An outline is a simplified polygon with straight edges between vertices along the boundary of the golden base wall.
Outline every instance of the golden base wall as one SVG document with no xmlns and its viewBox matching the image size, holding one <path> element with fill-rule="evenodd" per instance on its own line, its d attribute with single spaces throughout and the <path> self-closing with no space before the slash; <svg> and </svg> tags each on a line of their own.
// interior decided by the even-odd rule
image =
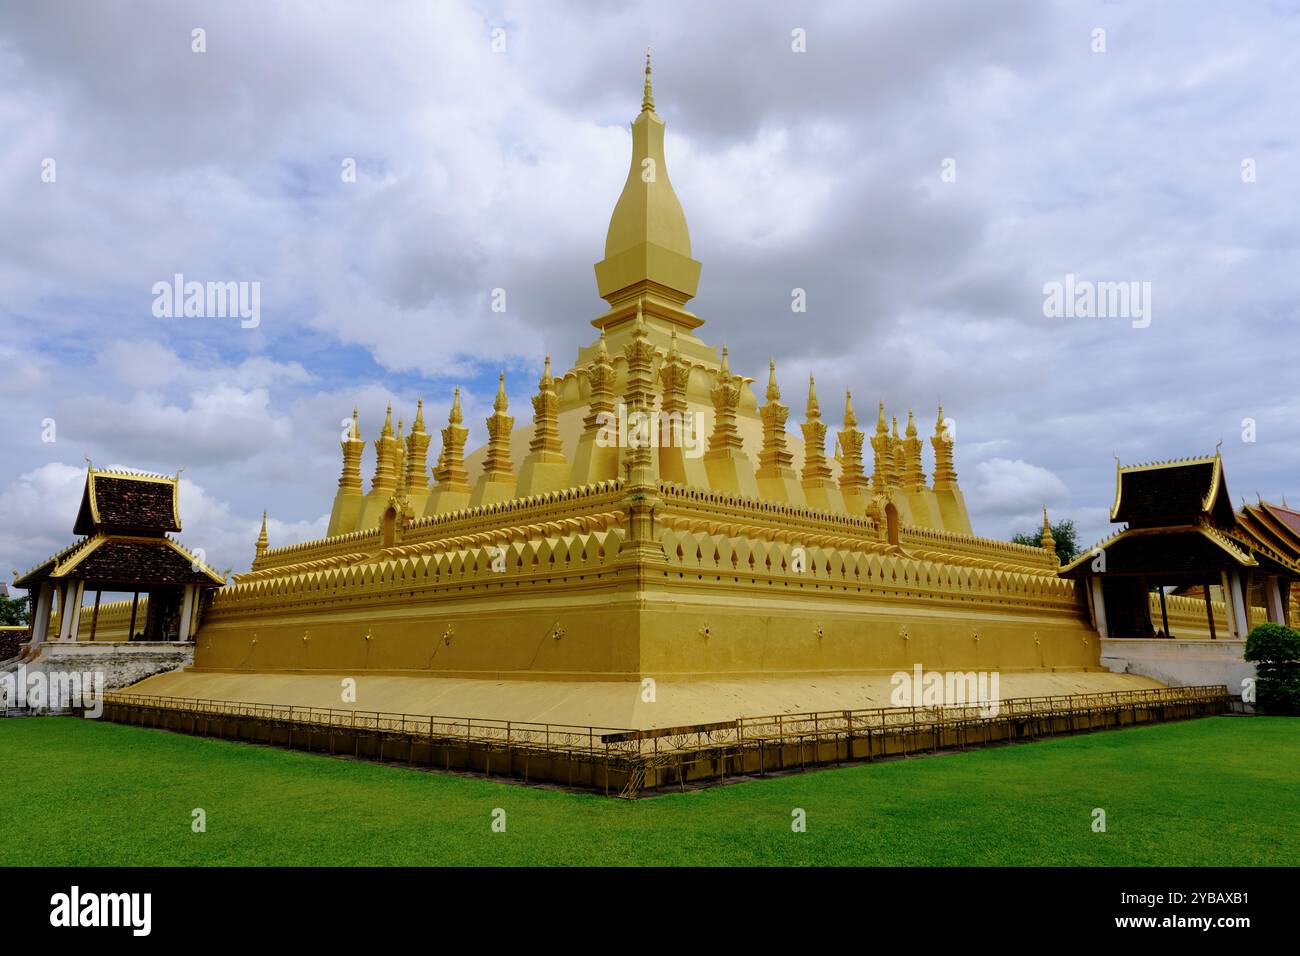
<svg viewBox="0 0 1300 956">
<path fill-rule="evenodd" d="M 887 545 L 872 518 L 835 515 L 658 485 L 653 538 L 629 549 L 622 482 L 606 484 L 459 512 L 412 524 L 390 548 L 344 538 L 272 558 L 217 596 L 197 639 L 196 667 L 203 670 L 420 672 L 452 676 L 606 680 L 852 673 L 912 668 L 977 670 L 1100 669 L 1097 640 L 1072 582 L 1057 578 L 1053 559 L 1042 550 L 931 531 L 905 528 L 899 547 Z"/>
</svg>

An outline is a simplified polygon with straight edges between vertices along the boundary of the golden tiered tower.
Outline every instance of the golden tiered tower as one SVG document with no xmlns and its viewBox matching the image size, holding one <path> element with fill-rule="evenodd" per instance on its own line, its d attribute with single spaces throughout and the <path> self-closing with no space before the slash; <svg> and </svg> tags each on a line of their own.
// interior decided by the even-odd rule
<svg viewBox="0 0 1300 956">
<path fill-rule="evenodd" d="M 941 409 L 933 438 L 932 483 L 927 485 L 920 438 L 910 411 L 904 436 L 878 405 L 871 477 L 863 471 L 864 443 L 849 393 L 832 460 L 811 375 L 800 439 L 789 433 L 773 359 L 761 409 L 747 377 L 697 334 L 704 322 L 685 308 L 700 280 L 682 207 L 668 178 L 663 120 L 655 111 L 648 60 L 641 111 L 631 125 L 632 164 L 607 229 L 604 258 L 595 266 L 597 289 L 609 307 L 592 322 L 600 333 L 559 377 L 547 357 L 529 422 L 514 427 L 501 374 L 485 445 L 468 455 L 457 389 L 429 490 L 422 408 L 403 450 L 387 414 L 376 442 L 372 487 L 361 491 L 361 430 L 355 419 L 342 443 L 343 469 L 326 539 L 258 551 L 251 570 L 217 595 L 203 622 L 193 671 L 157 683 L 150 691 L 337 704 L 337 674 L 365 673 L 381 697 L 369 708 L 637 726 L 672 725 L 748 713 L 886 704 L 889 673 L 917 664 L 1028 674 L 1019 687 L 1003 678 L 1004 693 L 1110 689 L 1122 678 L 1099 671 L 1097 637 L 1073 583 L 1059 578 L 1053 551 L 974 537 L 953 463 L 954 435 Z M 657 706 L 636 695 L 650 677 L 660 683 Z M 405 498 L 411 518 L 393 523 L 398 498 Z"/>
</svg>

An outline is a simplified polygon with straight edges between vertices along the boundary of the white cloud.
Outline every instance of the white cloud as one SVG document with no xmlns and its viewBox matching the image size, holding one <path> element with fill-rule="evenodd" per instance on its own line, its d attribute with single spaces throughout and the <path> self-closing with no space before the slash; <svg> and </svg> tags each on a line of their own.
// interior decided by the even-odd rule
<svg viewBox="0 0 1300 956">
<path fill-rule="evenodd" d="M 182 477 L 178 492 L 183 530 L 181 540 L 192 549 L 201 548 L 209 565 L 220 571 L 230 568 L 237 572 L 247 568 L 252 560 L 261 521 L 260 513 L 254 516 L 236 514 L 228 501 L 213 497 L 201 486 Z M 284 521 L 268 516 L 268 538 L 273 548 L 319 537 L 325 533 L 328 523 L 328 512 L 312 520 Z"/>
<path fill-rule="evenodd" d="M 968 507 L 984 516 L 1001 515 L 1021 515 L 1036 510 L 1041 516 L 1041 507 L 1065 501 L 1069 498 L 1068 488 L 1056 475 L 1046 468 L 1018 459 L 993 458 L 975 465 L 973 482 L 966 483 L 965 491 Z"/>
<path fill-rule="evenodd" d="M 55 462 L 51 462 L 17 476 L 0 489 L 0 573 L 7 574 L 14 569 L 23 572 L 73 542 L 72 529 L 85 483 L 86 468 Z"/>
<path fill-rule="evenodd" d="M 709 343 L 729 342 L 734 369 L 760 377 L 773 354 L 797 423 L 801 376 L 816 369 L 824 407 L 851 386 L 863 412 L 878 398 L 928 424 L 938 398 L 958 424 L 957 462 L 977 528 L 999 535 L 1043 504 L 1079 515 L 1110 500 L 1114 452 L 1131 461 L 1224 449 L 1231 486 L 1296 497 L 1300 418 L 1294 411 L 1297 196 L 1286 173 L 1300 158 L 1289 130 L 1297 22 L 1273 11 L 1245 19 L 1222 7 L 1164 2 L 1110 10 L 1111 52 L 1088 51 L 1093 11 L 1021 0 L 917 10 L 905 3 L 828 4 L 806 11 L 809 53 L 791 54 L 785 6 L 758 2 L 738 21 L 729 9 L 666 1 L 656 7 L 405 2 L 385 4 L 382 15 L 346 5 L 146 2 L 122 11 L 54 1 L 12 10 L 0 52 L 0 209 L 0 388 L 12 489 L 45 466 L 86 456 L 185 473 L 230 507 L 231 537 L 221 548 L 251 548 L 248 526 L 266 505 L 289 538 L 328 508 L 338 474 L 337 421 L 359 400 L 367 439 L 392 399 L 408 421 L 421 394 L 434 431 L 458 382 L 477 444 L 497 365 L 506 365 L 518 418 L 543 350 L 566 358 L 594 335 L 587 321 L 602 311 L 591 272 L 628 165 L 628 123 L 640 103 L 640 51 L 655 47 L 655 99 L 668 124 L 668 162 L 703 270 L 696 310 Z M 1151 328 L 1041 318 L 1041 284 L 1071 271 L 1086 278 L 1152 280 L 1156 313 Z M 178 271 L 190 278 L 261 281 L 261 327 L 152 318 L 149 288 Z M 188 33 L 201 9 L 210 52 L 191 54 Z M 1260 420 L 1257 445 L 1232 442 L 1244 414 Z M 40 420 L 57 417 L 59 442 L 40 442 Z M 507 313 L 486 310 L 492 288 L 507 289 Z M 794 286 L 807 290 L 809 313 L 789 312 Z M 490 27 L 505 26 L 508 52 L 492 53 Z M 1240 182 L 1242 158 L 1258 161 L 1258 183 Z M 58 182 L 40 182 L 45 157 L 58 160 Z M 343 158 L 357 159 L 358 182 L 340 180 Z M 938 179 L 944 158 L 957 159 L 956 182 Z"/>
</svg>

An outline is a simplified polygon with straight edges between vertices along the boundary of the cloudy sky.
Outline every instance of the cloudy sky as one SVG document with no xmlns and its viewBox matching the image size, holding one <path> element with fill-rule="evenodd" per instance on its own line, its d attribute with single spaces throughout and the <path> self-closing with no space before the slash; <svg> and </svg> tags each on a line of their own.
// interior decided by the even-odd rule
<svg viewBox="0 0 1300 956">
<path fill-rule="evenodd" d="M 667 159 L 703 271 L 695 308 L 708 341 L 729 343 L 735 369 L 758 377 L 773 354 L 798 426 L 798 382 L 814 370 L 824 400 L 849 386 L 868 411 L 877 399 L 930 425 L 939 398 L 957 426 L 956 463 L 978 532 L 1001 537 L 1032 528 L 1040 505 L 1077 520 L 1087 542 L 1103 536 L 1116 455 L 1128 462 L 1212 452 L 1221 439 L 1232 494 L 1300 500 L 1297 82 L 1300 78 L 1300 11 L 1286 3 L 853 2 L 712 4 L 383 2 L 2 2 L 0 33 L 0 570 L 26 569 L 69 541 L 87 456 L 96 464 L 183 473 L 184 540 L 221 568 L 246 569 L 263 507 L 274 546 L 322 534 L 339 471 L 339 421 L 359 402 L 364 436 L 373 438 L 389 399 L 408 420 L 423 395 L 431 427 L 444 420 L 452 386 L 463 385 L 476 446 L 501 366 L 508 372 L 513 407 L 522 415 L 548 349 L 567 368 L 603 308 L 591 273 L 626 172 L 645 47 L 653 47 L 656 106 L 668 124 Z M 180 273 L 188 279 L 260 283 L 260 320 L 155 317 L 153 286 Z M 1045 284 L 1080 281 L 1150 283 L 1149 317 L 1045 317 Z M 491 289 L 507 289 L 507 312 L 491 312 Z M 791 289 L 806 289 L 808 312 L 791 312 Z"/>
</svg>

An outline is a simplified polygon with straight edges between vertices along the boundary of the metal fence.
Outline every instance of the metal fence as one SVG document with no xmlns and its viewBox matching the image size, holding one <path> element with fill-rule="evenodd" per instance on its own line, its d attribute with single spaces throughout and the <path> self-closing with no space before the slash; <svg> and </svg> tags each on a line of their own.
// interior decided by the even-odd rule
<svg viewBox="0 0 1300 956">
<path fill-rule="evenodd" d="M 304 730 L 346 730 L 351 732 L 448 740 L 502 747 L 528 747 L 566 752 L 581 751 L 603 755 L 606 751 L 605 736 L 629 732 L 621 728 L 398 713 L 190 698 L 150 696 L 117 692 L 106 695 L 106 702 L 162 711 L 169 711 L 206 718 L 220 717 L 264 722 L 278 726 L 296 726 Z"/>
<path fill-rule="evenodd" d="M 919 727 L 970 725 L 989 721 L 1040 720 L 1136 707 L 1166 707 L 1183 703 L 1197 703 L 1223 700 L 1225 707 L 1229 696 L 1224 685 L 1201 685 L 1195 686 L 1068 695 L 1010 698 L 986 703 L 924 707 L 898 707 L 767 715 L 685 727 L 615 732 L 606 739 L 612 741 L 637 741 L 643 751 L 660 752 L 664 749 L 693 749 L 724 744 L 844 735 L 899 732 Z"/>
<path fill-rule="evenodd" d="M 404 748 L 392 749 L 390 741 L 403 742 L 407 762 L 415 763 L 417 745 L 424 761 L 433 766 L 440 755 L 447 769 L 457 768 L 491 773 L 495 757 L 498 772 L 598 788 L 633 797 L 645 787 L 725 780 L 728 775 L 749 774 L 947 748 L 974 746 L 1124 725 L 1223 713 L 1231 700 L 1225 686 L 1198 686 L 1019 698 L 958 706 L 896 707 L 767 715 L 669 728 L 637 729 L 397 713 L 117 693 L 105 695 L 105 716 L 111 720 L 189 732 L 315 749 L 324 734 L 332 754 L 339 735 L 352 743 L 353 753 L 377 758 L 399 760 Z"/>
</svg>

